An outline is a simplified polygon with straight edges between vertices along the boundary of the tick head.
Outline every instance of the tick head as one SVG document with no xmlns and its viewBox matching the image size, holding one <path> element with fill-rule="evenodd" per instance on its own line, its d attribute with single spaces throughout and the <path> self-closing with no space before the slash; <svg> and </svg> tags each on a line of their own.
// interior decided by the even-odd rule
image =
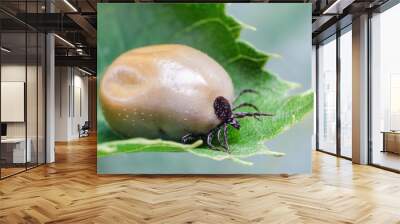
<svg viewBox="0 0 400 224">
<path fill-rule="evenodd" d="M 218 96 L 214 101 L 214 108 L 215 114 L 219 120 L 224 121 L 225 121 L 229 120 L 232 116 L 232 112 L 230 104 L 228 100 L 222 96 Z"/>
</svg>

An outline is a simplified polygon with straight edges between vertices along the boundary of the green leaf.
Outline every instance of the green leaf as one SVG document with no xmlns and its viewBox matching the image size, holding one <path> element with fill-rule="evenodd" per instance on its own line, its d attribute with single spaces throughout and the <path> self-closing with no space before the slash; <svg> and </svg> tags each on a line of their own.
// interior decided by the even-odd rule
<svg viewBox="0 0 400 224">
<path fill-rule="evenodd" d="M 265 147 L 264 142 L 271 139 L 301 120 L 313 107 L 313 92 L 309 91 L 291 97 L 288 93 L 299 85 L 282 80 L 262 68 L 271 56 L 256 50 L 247 43 L 238 39 L 242 25 L 233 18 L 226 14 L 224 4 L 99 4 L 98 25 L 98 65 L 99 81 L 106 67 L 122 53 L 134 48 L 156 44 L 168 44 L 175 43 L 189 45 L 206 53 L 222 65 L 230 75 L 234 83 L 236 93 L 245 88 L 257 89 L 262 95 L 244 95 L 237 103 L 246 101 L 257 105 L 261 111 L 272 113 L 276 115 L 259 121 L 252 119 L 240 119 L 241 127 L 240 131 L 230 128 L 228 137 L 232 153 L 212 150 L 203 145 L 186 145 L 160 140 L 151 140 L 145 141 L 141 138 L 124 140 L 110 129 L 105 121 L 98 103 L 98 128 L 99 156 L 105 156 L 117 153 L 127 153 L 152 151 L 163 152 L 189 152 L 195 155 L 216 160 L 230 159 L 248 165 L 252 164 L 242 159 L 244 158 L 262 154 L 282 157 L 282 153 L 270 151 Z M 112 150 L 106 151 L 112 146 Z"/>
<path fill-rule="evenodd" d="M 152 140 L 143 138 L 134 138 L 135 139 L 109 141 L 111 142 L 99 144 L 97 151 L 97 155 L 100 157 L 108 156 L 121 153 L 144 152 L 184 152 L 202 145 L 202 140 L 198 140 L 192 144 L 183 144 L 171 141 L 167 141 L 159 139 Z"/>
</svg>

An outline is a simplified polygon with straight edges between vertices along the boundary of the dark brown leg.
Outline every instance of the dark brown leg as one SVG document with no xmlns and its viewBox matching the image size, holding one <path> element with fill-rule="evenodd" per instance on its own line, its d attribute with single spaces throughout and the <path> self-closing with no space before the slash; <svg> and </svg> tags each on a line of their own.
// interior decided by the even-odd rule
<svg viewBox="0 0 400 224">
<path fill-rule="evenodd" d="M 213 130 L 209 132 L 207 136 L 207 144 L 209 148 L 213 149 L 217 148 L 212 144 L 213 134 L 214 136 Z"/>
<path fill-rule="evenodd" d="M 252 89 L 245 89 L 241 91 L 236 97 L 234 101 L 235 101 L 241 96 L 244 94 L 248 93 L 259 94 L 261 94 L 257 91 Z"/>
<path fill-rule="evenodd" d="M 250 103 L 241 103 L 243 104 L 239 104 L 239 105 L 234 107 L 232 110 L 232 111 L 236 111 L 234 110 L 244 107 L 250 107 L 254 109 L 258 112 L 259 110 L 256 106 Z"/>
<path fill-rule="evenodd" d="M 221 123 L 221 124 L 214 128 L 215 129 L 210 130 L 208 134 L 204 135 L 188 134 L 182 137 L 182 142 L 186 144 L 187 143 L 189 143 L 196 139 L 200 138 L 203 139 L 203 142 L 206 142 L 207 146 L 211 149 L 220 151 L 222 149 L 219 147 L 217 147 L 212 144 L 214 134 L 217 134 L 218 140 L 223 149 L 223 151 L 227 151 L 229 149 L 224 145 L 225 139 L 223 143 L 220 137 L 220 135 L 223 127 L 224 129 L 224 137 L 226 138 L 225 134 L 227 126 L 227 124 L 223 123 Z"/>
<path fill-rule="evenodd" d="M 223 142 L 222 141 L 220 137 L 220 136 L 222 129 L 221 127 L 219 130 L 218 128 L 217 137 L 218 141 L 221 146 Z"/>
<path fill-rule="evenodd" d="M 225 122 L 224 127 L 224 132 L 223 130 L 224 136 L 224 142 L 225 146 L 224 148 L 228 151 L 226 152 L 230 153 L 230 150 L 228 142 L 227 133 L 228 135 L 227 131 L 228 133 L 227 127 L 228 129 L 228 126 Z"/>
<path fill-rule="evenodd" d="M 221 132 L 223 131 L 223 127 L 220 127 L 217 134 L 218 134 L 218 140 L 220 145 L 226 150 L 227 150 L 227 148 L 225 144 L 225 141 L 224 143 L 220 137 Z M 224 128 L 226 125 L 227 124 L 224 124 Z"/>
<path fill-rule="evenodd" d="M 274 116 L 273 114 L 269 113 L 265 113 L 257 112 L 253 113 L 249 112 L 236 112 L 238 113 L 234 113 L 234 118 L 238 118 L 251 117 L 256 117 L 254 118 L 258 119 L 258 117 L 263 116 Z"/>
<path fill-rule="evenodd" d="M 206 135 L 202 135 L 188 134 L 182 137 L 182 142 L 185 144 L 192 143 L 193 141 L 201 138 L 204 141 L 202 142 L 206 142 L 207 146 L 211 149 L 218 150 L 218 148 L 213 145 L 212 142 L 215 130 L 213 129 Z"/>
<path fill-rule="evenodd" d="M 199 137 L 197 136 L 196 136 L 193 134 L 188 134 L 184 136 L 181 138 L 182 143 L 187 144 L 191 142 L 197 138 Z"/>
</svg>

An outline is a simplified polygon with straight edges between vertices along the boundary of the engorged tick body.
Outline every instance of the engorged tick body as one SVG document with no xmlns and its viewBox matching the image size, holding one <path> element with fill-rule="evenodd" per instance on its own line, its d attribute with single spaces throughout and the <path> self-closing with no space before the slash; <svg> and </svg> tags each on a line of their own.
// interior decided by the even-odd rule
<svg viewBox="0 0 400 224">
<path fill-rule="evenodd" d="M 107 69 L 101 81 L 99 95 L 104 116 L 111 128 L 116 132 L 125 137 L 163 138 L 164 139 L 181 140 L 186 143 L 198 138 L 202 138 L 210 148 L 217 149 L 211 142 L 216 134 L 223 150 L 229 151 L 227 135 L 227 126 L 231 125 L 239 130 L 240 126 L 237 119 L 249 116 L 257 117 L 272 115 L 265 113 L 258 113 L 232 112 L 237 109 L 245 106 L 257 109 L 253 104 L 244 103 L 232 108 L 235 99 L 232 81 L 226 71 L 220 65 L 207 55 L 186 45 L 172 45 L 156 45 L 139 48 L 126 52 L 117 58 Z M 239 96 L 243 93 L 254 93 L 254 90 L 244 90 Z M 219 138 L 222 131 L 224 135 L 223 141 Z"/>
</svg>

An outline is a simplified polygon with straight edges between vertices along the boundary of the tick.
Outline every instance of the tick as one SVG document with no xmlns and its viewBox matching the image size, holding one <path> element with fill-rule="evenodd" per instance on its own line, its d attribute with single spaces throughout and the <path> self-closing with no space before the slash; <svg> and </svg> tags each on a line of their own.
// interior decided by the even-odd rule
<svg viewBox="0 0 400 224">
<path fill-rule="evenodd" d="M 263 116 L 272 116 L 272 114 L 259 112 L 255 105 L 246 102 L 233 107 L 236 99 L 232 81 L 228 73 L 213 59 L 203 52 L 188 46 L 175 44 L 165 44 L 148 46 L 134 49 L 120 55 L 113 62 L 106 70 L 99 84 L 99 98 L 104 117 L 111 129 L 123 137 L 143 137 L 152 139 L 157 138 L 179 141 L 186 143 L 201 138 L 210 148 L 230 152 L 227 135 L 229 125 L 237 129 L 241 128 L 238 119 L 246 117 L 251 117 L 258 119 Z M 242 107 L 254 108 L 258 112 L 233 112 Z M 212 144 L 215 134 L 221 147 L 217 147 Z M 253 90 L 245 89 L 238 96 L 248 93 L 258 93 Z"/>
<path fill-rule="evenodd" d="M 212 149 L 219 149 L 215 146 L 212 143 L 214 135 L 216 134 L 219 143 L 223 148 L 225 152 L 230 152 L 228 141 L 228 125 L 230 125 L 234 128 L 240 130 L 240 124 L 237 119 L 247 117 L 252 117 L 258 120 L 260 116 L 274 116 L 269 113 L 264 113 L 258 112 L 258 108 L 254 105 L 250 103 L 242 103 L 232 108 L 231 109 L 231 104 L 227 99 L 222 96 L 218 96 L 214 101 L 213 105 L 216 117 L 222 122 L 212 129 L 206 134 L 196 134 L 190 133 L 182 137 L 182 142 L 187 143 L 196 139 L 200 138 L 207 143 L 208 147 Z M 252 113 L 250 112 L 232 112 L 242 107 L 249 107 L 254 108 L 257 112 Z M 250 89 L 246 89 L 241 91 L 239 95 L 236 99 L 240 96 L 246 93 L 258 93 L 257 91 Z M 223 133 L 223 140 L 221 140 L 221 130 Z"/>
</svg>

